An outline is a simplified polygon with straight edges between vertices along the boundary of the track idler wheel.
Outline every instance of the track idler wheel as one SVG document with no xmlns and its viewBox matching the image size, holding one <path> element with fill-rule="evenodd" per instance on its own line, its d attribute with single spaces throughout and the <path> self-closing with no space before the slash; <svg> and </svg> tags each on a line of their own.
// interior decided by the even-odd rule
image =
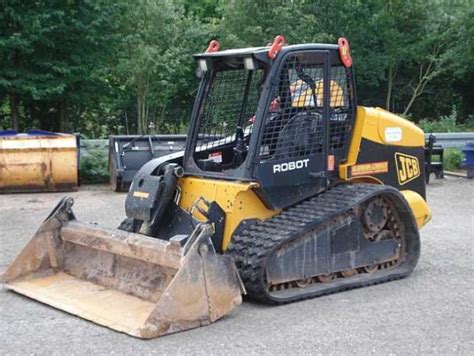
<svg viewBox="0 0 474 356">
<path fill-rule="evenodd" d="M 369 232 L 376 233 L 380 232 L 386 224 L 388 220 L 388 209 L 386 204 L 382 198 L 377 198 L 370 201 L 367 205 L 362 217 L 363 225 L 367 228 Z"/>
</svg>

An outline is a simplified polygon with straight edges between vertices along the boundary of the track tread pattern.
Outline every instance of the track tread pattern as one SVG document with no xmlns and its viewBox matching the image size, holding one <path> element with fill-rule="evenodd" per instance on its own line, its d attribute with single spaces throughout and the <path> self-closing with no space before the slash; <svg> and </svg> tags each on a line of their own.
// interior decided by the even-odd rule
<svg viewBox="0 0 474 356">
<path fill-rule="evenodd" d="M 254 224 L 232 237 L 232 241 L 229 247 L 228 252 L 235 260 L 238 269 L 247 291 L 248 298 L 271 304 L 283 304 L 315 297 L 316 295 L 309 293 L 305 295 L 301 293 L 290 300 L 280 301 L 270 297 L 264 279 L 267 257 L 274 251 L 284 244 L 298 238 L 301 234 L 322 224 L 330 221 L 335 217 L 355 207 L 369 196 L 384 192 L 396 190 L 394 188 L 381 185 L 367 184 L 358 184 L 350 185 L 346 184 L 334 187 L 320 194 L 310 198 L 296 205 L 265 221 Z M 316 296 L 335 293 L 341 291 L 385 282 L 404 277 L 402 276 L 393 276 L 381 281 L 380 280 L 368 281 L 363 284 L 342 286 L 338 289 L 328 288 L 327 292 L 319 292 Z"/>
</svg>

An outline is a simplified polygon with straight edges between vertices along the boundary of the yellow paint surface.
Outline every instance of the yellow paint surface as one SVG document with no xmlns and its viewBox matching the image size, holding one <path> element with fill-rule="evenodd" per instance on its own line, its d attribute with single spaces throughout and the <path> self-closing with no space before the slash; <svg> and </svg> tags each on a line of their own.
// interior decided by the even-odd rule
<svg viewBox="0 0 474 356">
<path fill-rule="evenodd" d="M 413 191 L 409 190 L 400 191 L 407 201 L 413 213 L 419 229 L 428 223 L 431 219 L 431 209 L 423 198 L 417 193 Z"/>
<path fill-rule="evenodd" d="M 359 107 L 357 109 L 356 120 L 347 158 L 346 162 L 339 166 L 340 177 L 346 180 L 350 178 L 350 167 L 356 164 L 360 148 L 362 137 L 373 142 L 385 145 L 392 145 L 408 147 L 424 147 L 424 134 L 422 130 L 413 123 L 394 114 L 380 108 Z M 394 141 L 386 141 L 386 130 L 399 129 L 401 133 L 400 140 Z"/>
<path fill-rule="evenodd" d="M 180 197 L 179 206 L 189 211 L 195 202 L 201 197 L 211 202 L 216 201 L 226 214 L 226 220 L 224 232 L 223 249 L 227 249 L 231 239 L 232 234 L 243 219 L 257 219 L 264 220 L 278 213 L 279 211 L 268 209 L 257 196 L 252 188 L 258 187 L 257 183 L 237 182 L 190 177 L 180 178 L 178 183 L 182 192 Z M 198 219 L 203 220 L 205 219 L 198 211 L 194 211 L 194 216 Z M 204 207 L 201 203 L 199 206 Z"/>
<path fill-rule="evenodd" d="M 0 191 L 11 192 L 34 191 L 60 191 L 75 190 L 77 186 L 77 144 L 75 135 L 62 135 L 60 136 L 9 136 L 0 138 Z"/>
<path fill-rule="evenodd" d="M 315 106 L 313 96 L 313 90 L 309 88 L 308 84 L 301 80 L 297 80 L 290 86 L 290 90 L 292 94 L 292 107 L 304 107 Z M 344 107 L 344 98 L 345 96 L 343 90 L 339 84 L 336 81 L 332 80 L 330 82 L 330 107 Z M 317 80 L 315 90 L 315 95 L 317 102 L 317 106 L 322 106 L 324 97 L 324 84 L 322 80 Z"/>
</svg>

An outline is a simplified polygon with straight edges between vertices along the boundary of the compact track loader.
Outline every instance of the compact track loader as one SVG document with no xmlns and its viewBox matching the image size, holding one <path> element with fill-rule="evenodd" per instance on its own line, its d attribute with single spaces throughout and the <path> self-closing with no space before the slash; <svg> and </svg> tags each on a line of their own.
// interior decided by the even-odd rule
<svg viewBox="0 0 474 356">
<path fill-rule="evenodd" d="M 337 45 L 325 44 L 285 45 L 283 36 L 278 36 L 273 43 L 265 47 L 219 51 L 219 43 L 213 40 L 205 53 L 196 55 L 201 82 L 194 106 L 185 150 L 147 162 L 134 177 L 125 203 L 126 217 L 116 232 L 77 222 L 71 209 L 74 200 L 65 197 L 40 227 L 35 236 L 1 276 L 3 283 L 12 290 L 108 327 L 142 338 L 151 338 L 208 324 L 227 314 L 242 301 L 241 295 L 269 304 L 281 304 L 405 277 L 413 271 L 420 253 L 419 230 L 431 217 L 425 198 L 424 157 L 424 134 L 416 125 L 382 109 L 357 106 L 352 63 L 347 40 L 341 37 Z"/>
</svg>

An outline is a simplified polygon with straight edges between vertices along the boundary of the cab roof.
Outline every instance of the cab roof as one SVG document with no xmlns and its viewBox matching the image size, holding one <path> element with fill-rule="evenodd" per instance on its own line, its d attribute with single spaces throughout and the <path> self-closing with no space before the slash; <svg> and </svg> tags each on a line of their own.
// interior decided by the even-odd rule
<svg viewBox="0 0 474 356">
<path fill-rule="evenodd" d="M 231 49 L 213 52 L 205 52 L 193 55 L 197 59 L 215 59 L 223 57 L 246 57 L 248 56 L 261 57 L 262 54 L 266 54 L 269 50 L 271 46 L 265 47 L 251 47 L 245 48 Z M 287 45 L 283 46 L 279 54 L 284 54 L 291 51 L 312 50 L 338 50 L 338 45 L 333 44 L 308 43 L 310 44 Z"/>
</svg>

